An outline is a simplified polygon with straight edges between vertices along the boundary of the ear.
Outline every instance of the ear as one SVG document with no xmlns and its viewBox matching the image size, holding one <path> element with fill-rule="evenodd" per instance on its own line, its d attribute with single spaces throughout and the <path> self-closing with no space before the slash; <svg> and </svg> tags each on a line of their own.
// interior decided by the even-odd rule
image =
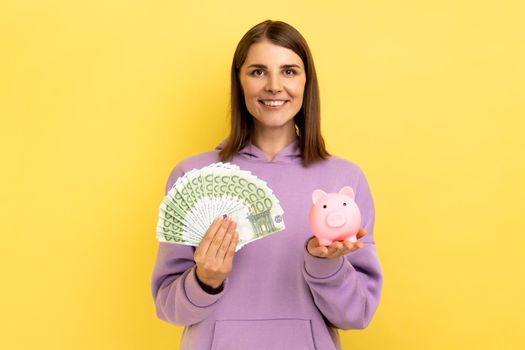
<svg viewBox="0 0 525 350">
<path fill-rule="evenodd" d="M 319 189 L 317 189 L 313 191 L 312 196 L 312 201 L 314 204 L 319 200 L 324 197 L 327 196 L 326 192 L 323 191 Z"/>
<path fill-rule="evenodd" d="M 350 197 L 350 198 L 355 199 L 355 194 L 352 188 L 353 187 L 348 186 L 344 186 L 339 192 L 339 194 L 343 194 Z"/>
</svg>

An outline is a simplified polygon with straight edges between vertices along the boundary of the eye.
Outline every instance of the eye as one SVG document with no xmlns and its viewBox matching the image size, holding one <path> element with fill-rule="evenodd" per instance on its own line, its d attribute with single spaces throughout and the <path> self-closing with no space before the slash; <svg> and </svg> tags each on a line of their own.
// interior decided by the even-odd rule
<svg viewBox="0 0 525 350">
<path fill-rule="evenodd" d="M 286 75 L 292 75 L 290 76 L 296 75 L 297 71 L 296 73 L 296 70 L 292 69 L 286 69 L 285 72 Z M 288 73 L 288 72 L 293 72 L 289 74 Z"/>
<path fill-rule="evenodd" d="M 261 72 L 262 74 L 262 69 L 256 69 L 252 71 L 251 74 L 253 76 L 260 76 L 260 74 L 254 74 L 257 72 Z"/>
<path fill-rule="evenodd" d="M 346 206 L 346 202 L 343 202 L 343 206 Z"/>
<path fill-rule="evenodd" d="M 323 208 L 327 208 L 327 205 L 323 205 Z"/>
</svg>

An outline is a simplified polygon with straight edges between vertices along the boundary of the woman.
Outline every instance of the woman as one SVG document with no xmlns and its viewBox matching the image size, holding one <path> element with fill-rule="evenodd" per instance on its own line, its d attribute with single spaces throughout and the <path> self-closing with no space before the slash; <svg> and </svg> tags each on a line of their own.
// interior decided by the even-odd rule
<svg viewBox="0 0 525 350">
<path fill-rule="evenodd" d="M 238 239 L 235 222 L 227 218 L 221 218 L 212 223 L 198 248 L 160 242 L 152 283 L 152 291 L 158 317 L 177 326 L 185 326 L 180 349 L 341 349 L 337 329 L 362 329 L 368 325 L 378 305 L 382 287 L 382 273 L 373 238 L 374 205 L 365 175 L 357 165 L 327 152 L 320 131 L 319 92 L 313 60 L 306 41 L 296 29 L 284 22 L 267 20 L 250 29 L 238 43 L 231 70 L 231 100 L 232 114 L 230 135 L 212 151 L 186 158 L 174 167 L 166 185 L 166 193 L 180 176 L 193 169 L 197 169 L 218 161 L 228 161 L 253 174 L 267 183 L 279 200 L 284 212 L 285 230 L 250 243 L 234 254 Z M 310 230 L 308 216 L 314 189 L 322 189 L 326 192 L 337 192 L 347 184 L 355 190 L 355 200 L 361 211 L 363 228 L 357 233 L 358 243 L 336 242 L 327 247 L 321 246 Z"/>
</svg>

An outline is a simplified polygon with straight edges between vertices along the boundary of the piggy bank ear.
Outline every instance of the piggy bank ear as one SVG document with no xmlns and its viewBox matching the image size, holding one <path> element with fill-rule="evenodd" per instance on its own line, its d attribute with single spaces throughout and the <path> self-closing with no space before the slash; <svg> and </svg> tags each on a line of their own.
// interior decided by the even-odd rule
<svg viewBox="0 0 525 350">
<path fill-rule="evenodd" d="M 319 189 L 317 189 L 313 191 L 312 196 L 312 201 L 314 204 L 320 199 L 328 195 L 323 191 Z"/>
<path fill-rule="evenodd" d="M 353 199 L 355 199 L 355 194 L 352 188 L 353 187 L 348 186 L 344 186 L 338 193 L 346 195 Z"/>
</svg>

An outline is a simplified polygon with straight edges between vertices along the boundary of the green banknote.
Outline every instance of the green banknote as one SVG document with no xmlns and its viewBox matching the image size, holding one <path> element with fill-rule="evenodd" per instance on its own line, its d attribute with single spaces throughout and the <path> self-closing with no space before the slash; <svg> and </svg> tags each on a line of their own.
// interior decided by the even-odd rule
<svg viewBox="0 0 525 350">
<path fill-rule="evenodd" d="M 236 252 L 245 245 L 254 241 L 285 229 L 283 217 L 284 213 L 276 197 L 266 183 L 249 172 L 241 169 L 234 164 L 218 162 L 199 169 L 194 169 L 178 178 L 164 198 L 160 206 L 156 232 L 158 241 L 164 242 L 198 246 L 215 218 L 226 214 L 236 222 L 239 235 L 239 241 L 236 248 Z"/>
</svg>

